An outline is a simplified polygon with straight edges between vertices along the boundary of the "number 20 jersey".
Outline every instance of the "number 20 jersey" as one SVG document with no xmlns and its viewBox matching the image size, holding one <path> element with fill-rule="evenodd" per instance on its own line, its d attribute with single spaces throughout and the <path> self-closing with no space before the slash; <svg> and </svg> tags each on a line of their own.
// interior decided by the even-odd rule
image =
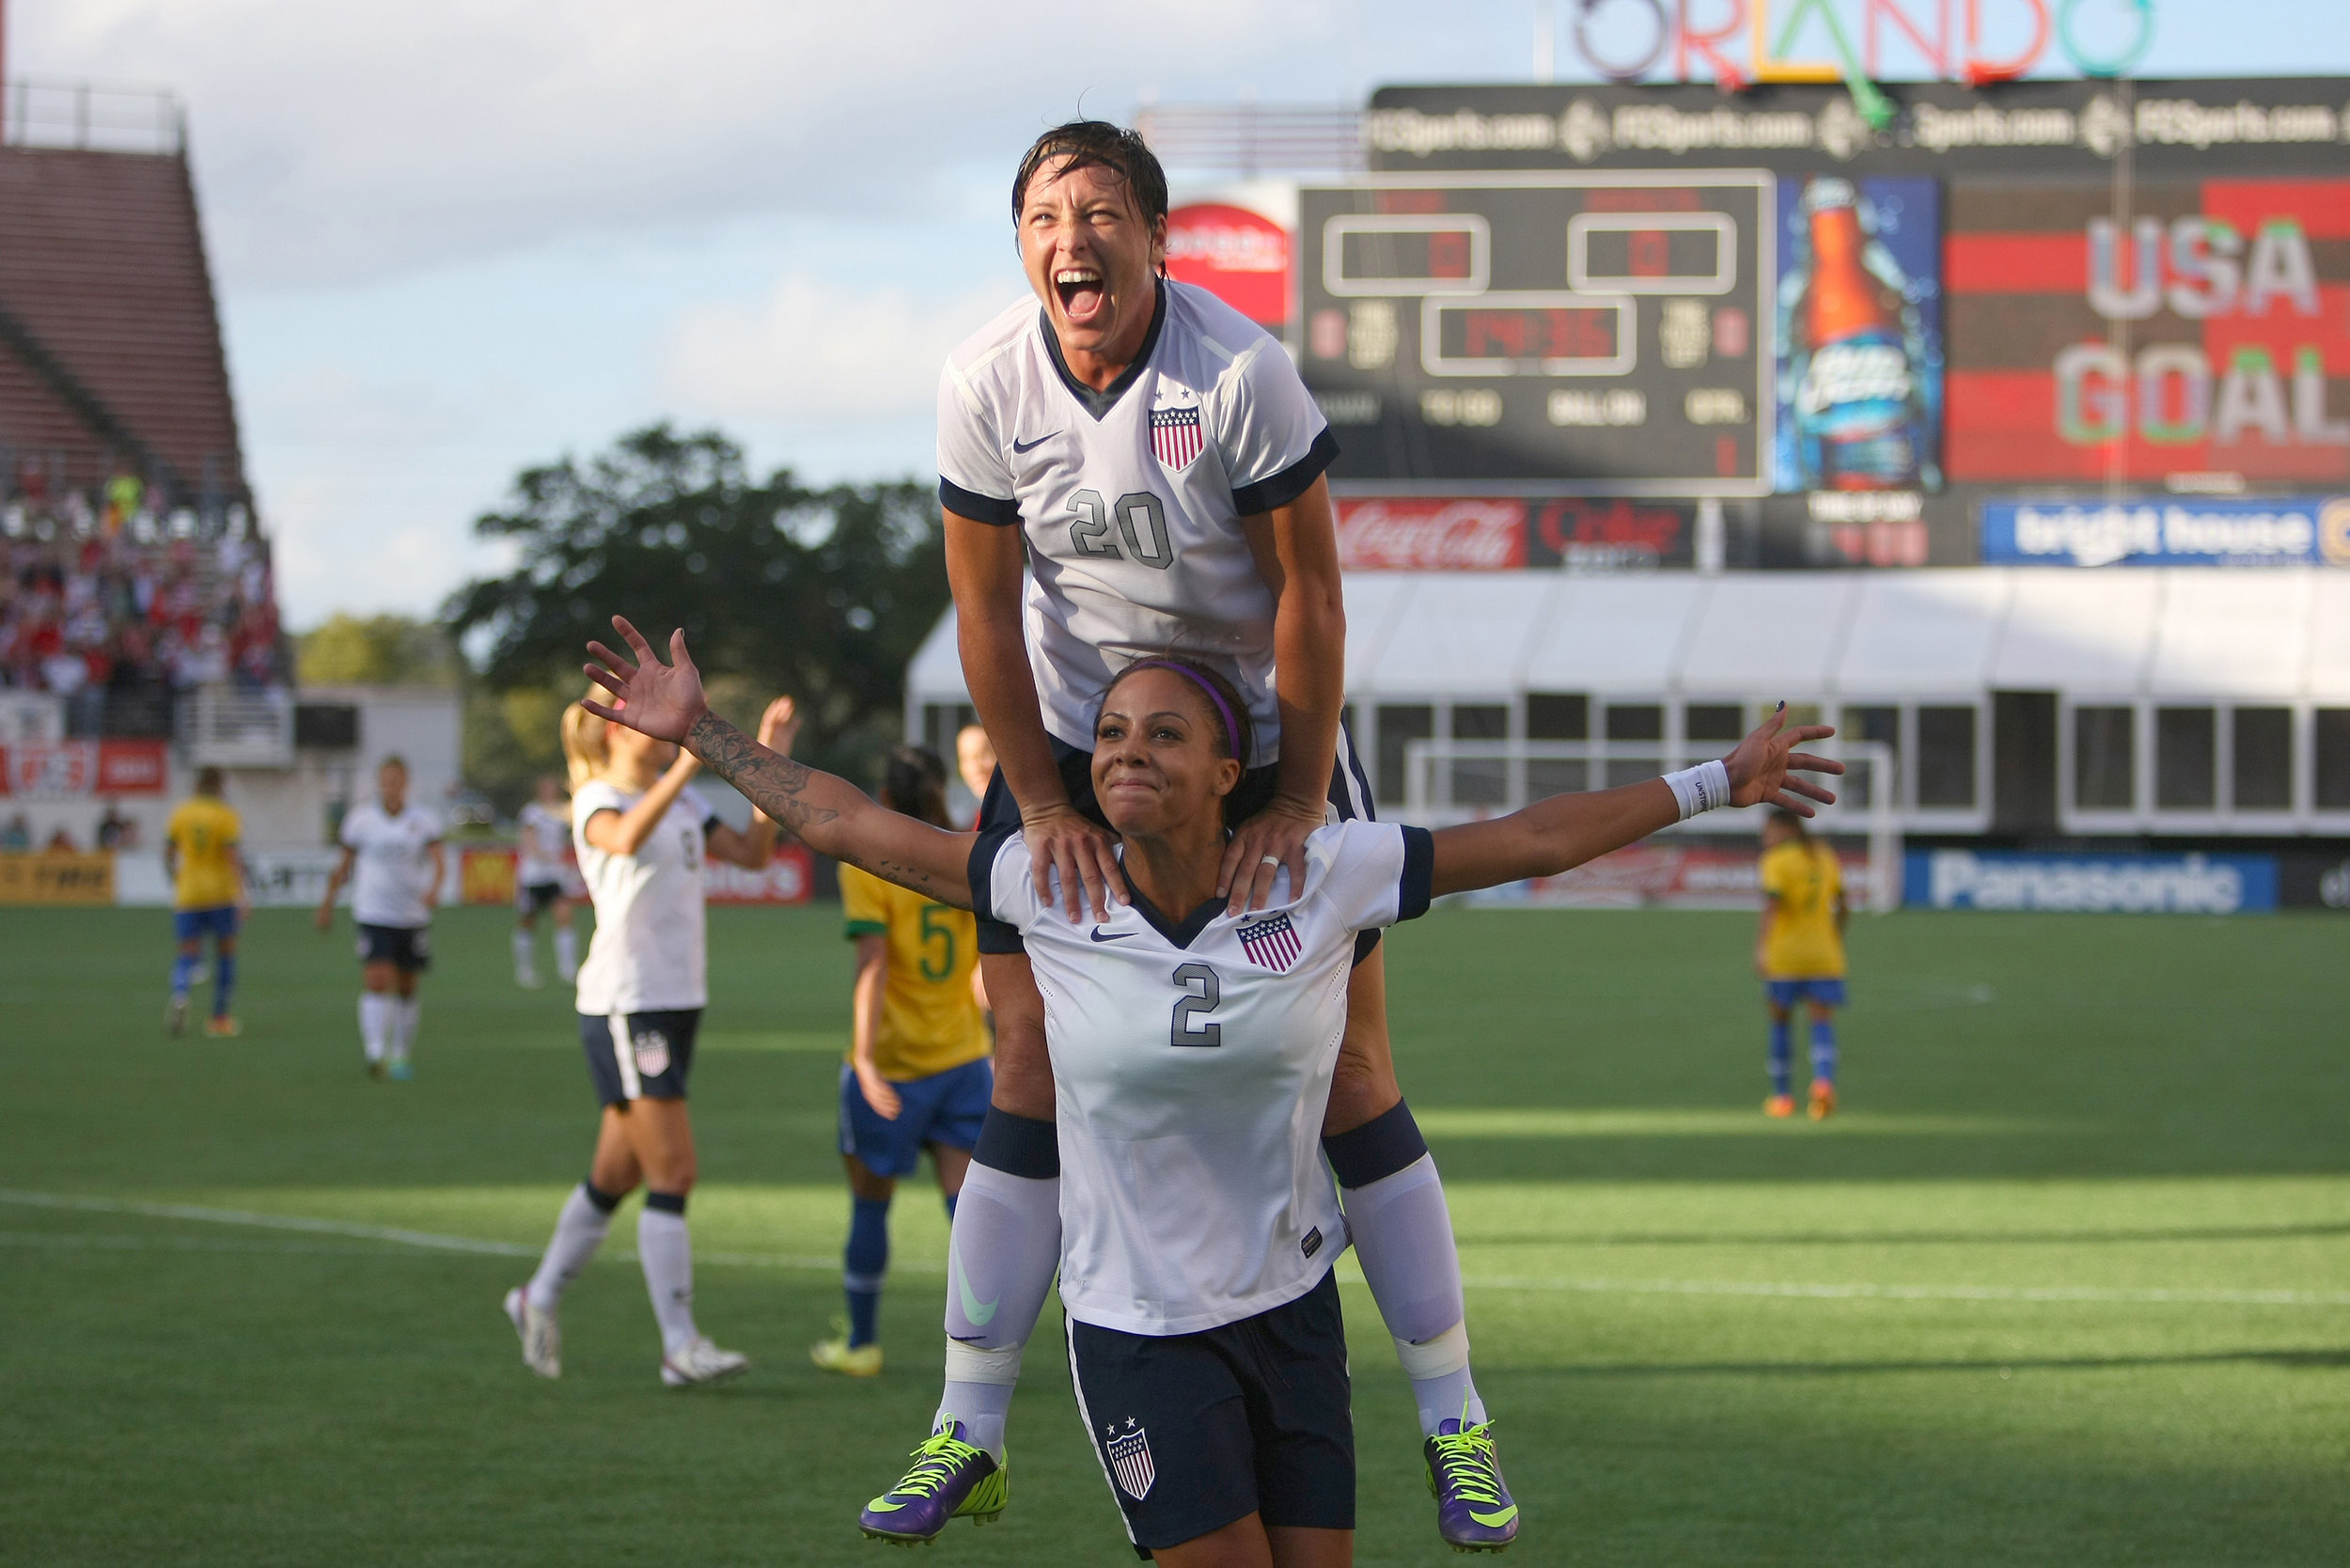
<svg viewBox="0 0 2350 1568">
<path fill-rule="evenodd" d="M 1025 631 L 1047 730 L 1065 744 L 1091 751 L 1095 709 L 1112 676 L 1133 659 L 1176 651 L 1214 663 L 1248 702 L 1258 739 L 1251 767 L 1277 760 L 1278 722 L 1273 689 L 1273 596 L 1259 575 L 1239 520 L 1288 504 L 1306 492 L 1338 454 L 1335 438 L 1283 348 L 1261 329 L 1200 288 L 1161 280 L 1153 322 L 1136 361 L 1106 390 L 1089 388 L 1067 370 L 1052 324 L 1032 296 L 1008 308 L 949 355 L 940 381 L 938 450 L 942 506 L 982 524 L 1024 527 L 1031 572 L 1025 606 Z"/>
<path fill-rule="evenodd" d="M 1019 928 L 1043 1000 L 1056 1090 L 1062 1231 L 1060 1290 L 1069 1313 L 1080 1323 L 1150 1337 L 1197 1333 L 1283 1306 L 1316 1286 L 1346 1244 L 1345 1224 L 1319 1139 L 1342 1032 L 1355 933 L 1424 914 L 1430 898 L 1434 843 L 1425 830 L 1356 820 L 1326 826 L 1308 838 L 1304 892 L 1294 894 L 1283 870 L 1269 908 L 1232 917 L 1217 898 L 1178 923 L 1138 902 L 1116 905 L 1108 921 L 1070 922 L 1058 902 L 1038 904 L 1026 848 L 1014 830 L 982 834 L 970 860 L 977 912 Z"/>
</svg>

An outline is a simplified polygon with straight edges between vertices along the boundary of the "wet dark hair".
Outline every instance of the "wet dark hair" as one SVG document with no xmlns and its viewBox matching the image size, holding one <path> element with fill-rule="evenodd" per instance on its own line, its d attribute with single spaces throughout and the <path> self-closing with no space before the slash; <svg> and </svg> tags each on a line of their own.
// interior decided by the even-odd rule
<svg viewBox="0 0 2350 1568">
<path fill-rule="evenodd" d="M 1132 676 L 1154 668 L 1172 669 L 1187 678 L 1186 682 L 1206 722 L 1217 756 L 1238 760 L 1246 769 L 1254 751 L 1253 725 L 1247 704 L 1225 676 L 1210 666 L 1187 656 L 1170 653 L 1147 657 L 1126 666 L 1110 682 L 1103 694 L 1104 707 L 1120 685 Z M 1220 700 L 1224 711 L 1216 710 Z"/>
<path fill-rule="evenodd" d="M 1033 143 L 1019 165 L 1010 196 L 1015 227 L 1022 221 L 1026 189 L 1047 162 L 1058 160 L 1052 172 L 1056 177 L 1089 166 L 1104 166 L 1121 177 L 1146 226 L 1155 225 L 1168 214 L 1168 188 L 1163 166 L 1139 133 L 1102 120 L 1077 119 L 1048 130 Z"/>
<path fill-rule="evenodd" d="M 951 829 L 946 796 L 947 773 L 941 758 L 930 748 L 909 745 L 897 746 L 887 754 L 883 767 L 880 793 L 881 803 L 889 808 L 938 827 Z"/>
<path fill-rule="evenodd" d="M 1773 823 L 1791 828 L 1799 839 L 1806 839 L 1810 837 L 1805 820 L 1800 814 L 1781 807 L 1773 806 L 1770 809 L 1768 821 Z"/>
<path fill-rule="evenodd" d="M 206 795 L 218 796 L 224 792 L 224 771 L 218 766 L 207 765 L 198 771 L 195 785 L 196 792 Z"/>
</svg>

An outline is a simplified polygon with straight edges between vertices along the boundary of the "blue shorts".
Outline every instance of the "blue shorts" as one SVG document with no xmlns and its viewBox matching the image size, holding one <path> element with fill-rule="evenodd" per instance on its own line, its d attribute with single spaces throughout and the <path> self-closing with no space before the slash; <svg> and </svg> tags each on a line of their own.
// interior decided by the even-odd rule
<svg viewBox="0 0 2350 1568">
<path fill-rule="evenodd" d="M 1789 1008 L 1803 998 L 1828 1008 L 1842 1008 L 1846 1001 L 1845 980 L 1841 978 L 1819 979 L 1772 980 L 1765 982 L 1770 1004 L 1777 1008 Z"/>
<path fill-rule="evenodd" d="M 182 944 L 197 941 L 208 935 L 219 940 L 234 939 L 240 933 L 240 911 L 234 904 L 176 911 L 173 917 L 175 941 Z"/>
<path fill-rule="evenodd" d="M 854 1156 L 873 1175 L 896 1179 L 916 1173 L 923 1146 L 937 1145 L 967 1151 L 975 1147 L 992 1096 L 993 1070 L 991 1058 L 981 1058 L 936 1074 L 892 1084 L 901 1098 L 901 1112 L 894 1121 L 883 1119 L 867 1102 L 853 1069 L 843 1064 L 840 1082 L 840 1152 Z"/>
<path fill-rule="evenodd" d="M 578 1015 L 580 1038 L 600 1105 L 620 1105 L 641 1098 L 684 1100 L 702 1010 L 696 1009 L 629 1013 L 624 1015 Z"/>
</svg>

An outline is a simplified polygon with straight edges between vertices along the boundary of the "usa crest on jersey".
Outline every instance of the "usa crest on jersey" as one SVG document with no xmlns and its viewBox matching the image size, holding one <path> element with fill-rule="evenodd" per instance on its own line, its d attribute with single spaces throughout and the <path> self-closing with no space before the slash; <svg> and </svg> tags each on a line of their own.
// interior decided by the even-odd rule
<svg viewBox="0 0 2350 1568">
<path fill-rule="evenodd" d="M 1283 974 L 1302 956 L 1303 943 L 1287 914 L 1276 914 L 1266 918 L 1238 929 L 1237 935 L 1247 957 L 1258 965 Z"/>
<path fill-rule="evenodd" d="M 1204 448 L 1204 439 L 1199 408 L 1195 405 L 1153 408 L 1150 416 L 1152 442 L 1154 454 L 1165 468 L 1171 472 L 1179 472 L 1198 457 Z"/>
<path fill-rule="evenodd" d="M 1132 1430 L 1117 1435 L 1114 1428 L 1105 1444 L 1105 1452 L 1112 1471 L 1121 1490 L 1137 1502 L 1145 1498 L 1155 1479 L 1154 1464 L 1147 1438 L 1147 1430 L 1136 1425 L 1130 1417 L 1127 1423 Z"/>
</svg>

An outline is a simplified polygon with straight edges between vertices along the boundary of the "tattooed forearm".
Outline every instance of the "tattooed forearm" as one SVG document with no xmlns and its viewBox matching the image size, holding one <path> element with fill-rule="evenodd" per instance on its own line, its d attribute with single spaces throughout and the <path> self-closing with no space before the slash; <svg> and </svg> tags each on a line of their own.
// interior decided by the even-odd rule
<svg viewBox="0 0 2350 1568">
<path fill-rule="evenodd" d="M 775 754 L 712 712 L 705 712 L 689 731 L 686 744 L 695 755 L 775 822 L 801 835 L 838 819 L 838 810 L 799 799 L 814 779 L 822 776 L 804 764 Z"/>
</svg>

